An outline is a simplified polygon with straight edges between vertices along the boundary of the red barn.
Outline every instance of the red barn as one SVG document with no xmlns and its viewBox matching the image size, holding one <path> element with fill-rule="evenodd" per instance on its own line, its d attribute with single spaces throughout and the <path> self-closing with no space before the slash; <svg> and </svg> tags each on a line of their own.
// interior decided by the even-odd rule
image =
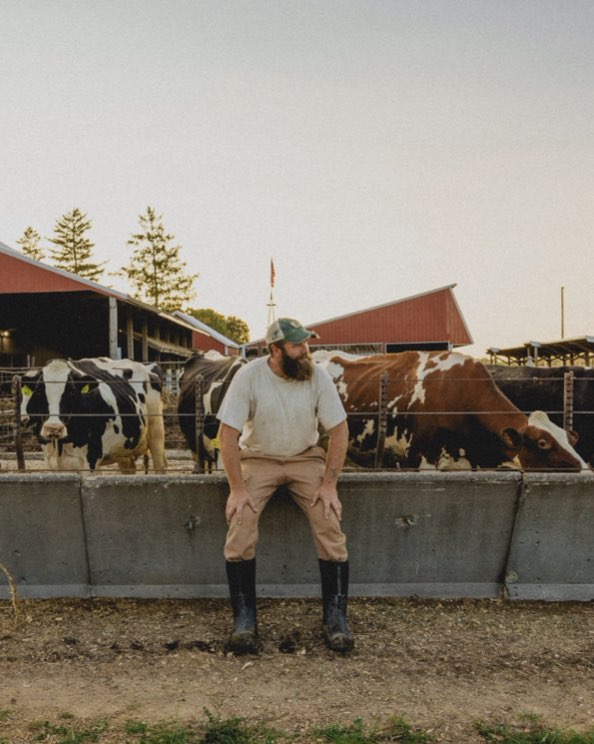
<svg viewBox="0 0 594 744">
<path fill-rule="evenodd" d="M 473 340 L 458 306 L 453 290 L 456 285 L 452 284 L 441 288 L 378 306 L 350 313 L 331 319 L 305 324 L 309 328 L 316 331 L 321 337 L 311 341 L 310 347 L 338 348 L 355 353 L 387 353 L 413 349 L 435 350 L 452 348 L 472 344 Z M 247 344 L 248 349 L 262 349 L 265 345 L 264 339 Z"/>
</svg>

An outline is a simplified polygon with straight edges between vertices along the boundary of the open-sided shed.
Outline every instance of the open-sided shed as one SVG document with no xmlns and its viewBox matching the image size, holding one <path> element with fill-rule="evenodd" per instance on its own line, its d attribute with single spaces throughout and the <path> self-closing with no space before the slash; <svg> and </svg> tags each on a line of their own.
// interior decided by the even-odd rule
<svg viewBox="0 0 594 744">
<path fill-rule="evenodd" d="M 536 341 L 530 341 L 518 346 L 503 348 L 491 347 L 487 350 L 492 364 L 504 364 L 510 366 L 554 366 L 567 365 L 590 366 L 594 363 L 594 336 L 585 336 L 575 338 L 544 342 Z"/>
<path fill-rule="evenodd" d="M 0 242 L 0 367 L 36 366 L 56 357 L 79 358 L 83 357 L 106 356 L 113 358 L 126 357 L 140 361 L 182 361 L 200 347 L 200 335 L 210 345 L 208 333 L 191 326 L 183 320 L 164 313 L 123 293 L 29 258 Z"/>
</svg>

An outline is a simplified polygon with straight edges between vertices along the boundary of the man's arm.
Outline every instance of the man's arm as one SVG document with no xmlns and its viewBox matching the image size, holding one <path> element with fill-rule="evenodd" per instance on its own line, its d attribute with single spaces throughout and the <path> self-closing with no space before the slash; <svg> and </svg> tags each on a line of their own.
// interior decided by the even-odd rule
<svg viewBox="0 0 594 744">
<path fill-rule="evenodd" d="M 229 524 L 233 516 L 237 514 L 238 524 L 241 524 L 243 510 L 246 505 L 257 513 L 255 505 L 245 486 L 241 468 L 240 451 L 238 442 L 241 431 L 221 422 L 219 432 L 220 450 L 230 489 L 230 493 L 227 500 L 225 512 L 226 520 Z"/>
<path fill-rule="evenodd" d="M 328 430 L 328 442 L 326 464 L 326 468 L 322 483 L 314 495 L 312 505 L 313 507 L 320 498 L 324 505 L 324 516 L 328 518 L 332 508 L 340 521 L 342 514 L 342 506 L 337 493 L 337 483 L 346 457 L 348 442 L 348 428 L 346 420 Z"/>
</svg>

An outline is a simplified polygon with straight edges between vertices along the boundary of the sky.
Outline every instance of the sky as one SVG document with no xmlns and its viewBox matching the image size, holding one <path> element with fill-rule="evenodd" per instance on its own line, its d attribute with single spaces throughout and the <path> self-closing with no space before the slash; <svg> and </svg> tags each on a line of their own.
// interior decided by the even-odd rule
<svg viewBox="0 0 594 744">
<path fill-rule="evenodd" d="M 200 272 L 192 307 L 206 307 L 247 321 L 253 338 L 262 338 L 269 318 L 270 260 L 276 269 L 275 312 L 309 324 L 455 284 L 454 293 L 475 343 L 461 350 L 479 356 L 492 347 L 594 334 L 593 293 L 594 251 L 594 2 L 583 0 L 0 0 L 0 241 L 14 248 L 28 225 L 48 239 L 59 217 L 77 207 L 91 219 L 95 259 L 114 273 L 130 260 L 127 242 L 149 204 L 157 210 L 191 272 Z M 110 276 L 102 281 L 128 293 L 124 279 Z"/>
</svg>

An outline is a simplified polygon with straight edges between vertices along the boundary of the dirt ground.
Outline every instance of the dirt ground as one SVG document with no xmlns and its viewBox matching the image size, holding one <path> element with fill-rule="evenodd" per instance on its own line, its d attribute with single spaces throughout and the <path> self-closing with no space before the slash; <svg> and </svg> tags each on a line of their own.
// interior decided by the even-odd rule
<svg viewBox="0 0 594 744">
<path fill-rule="evenodd" d="M 308 742 L 304 733 L 314 725 L 347 724 L 361 716 L 367 724 L 386 723 L 394 714 L 431 733 L 438 743 L 477 744 L 476 720 L 516 722 L 529 715 L 540 715 L 544 724 L 581 731 L 594 729 L 594 603 L 519 603 L 490 600 L 438 601 L 386 598 L 350 599 L 350 620 L 357 648 L 345 658 L 326 650 L 320 634 L 320 604 L 318 600 L 259 599 L 259 624 L 264 647 L 259 656 L 239 657 L 224 653 L 224 644 L 231 622 L 226 600 L 19 600 L 17 628 L 12 601 L 0 601 L 0 739 L 15 744 L 30 741 L 26 726 L 33 721 L 54 720 L 67 713 L 87 721 L 109 718 L 111 728 L 132 718 L 150 723 L 166 720 L 204 720 L 204 708 L 223 717 L 243 717 L 250 721 L 263 721 Z"/>
</svg>

